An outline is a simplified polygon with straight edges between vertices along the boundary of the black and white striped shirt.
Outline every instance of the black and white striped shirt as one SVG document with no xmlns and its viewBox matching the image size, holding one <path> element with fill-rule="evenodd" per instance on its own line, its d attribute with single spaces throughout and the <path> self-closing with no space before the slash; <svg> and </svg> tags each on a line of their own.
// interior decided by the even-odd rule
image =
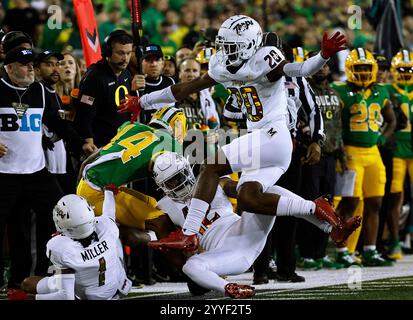
<svg viewBox="0 0 413 320">
<path fill-rule="evenodd" d="M 312 140 L 317 141 L 325 141 L 324 125 L 322 116 L 319 107 L 316 102 L 315 96 L 312 88 L 305 78 L 301 77 L 291 77 L 285 76 L 285 84 L 288 100 L 289 121 L 288 127 L 292 135 L 296 137 L 297 131 L 297 122 L 299 118 L 301 120 L 310 127 Z"/>
</svg>

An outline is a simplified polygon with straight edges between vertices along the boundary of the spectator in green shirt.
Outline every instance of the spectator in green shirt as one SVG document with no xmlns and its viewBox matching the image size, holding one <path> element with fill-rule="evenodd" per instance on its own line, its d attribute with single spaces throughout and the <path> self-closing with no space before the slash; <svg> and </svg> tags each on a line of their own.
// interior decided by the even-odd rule
<svg viewBox="0 0 413 320">
<path fill-rule="evenodd" d="M 112 4 L 106 6 L 106 11 L 108 19 L 108 20 L 101 23 L 100 24 L 98 28 L 99 37 L 101 45 L 103 44 L 105 38 L 113 31 L 117 29 L 127 29 L 130 27 L 125 25 L 124 21 L 122 20 L 121 9 L 120 5 L 116 2 L 112 2 Z"/>
</svg>

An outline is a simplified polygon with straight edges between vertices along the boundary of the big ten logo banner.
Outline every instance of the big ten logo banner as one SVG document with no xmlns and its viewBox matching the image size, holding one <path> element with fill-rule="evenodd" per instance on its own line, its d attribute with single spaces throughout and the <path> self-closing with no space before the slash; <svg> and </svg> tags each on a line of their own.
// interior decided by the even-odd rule
<svg viewBox="0 0 413 320">
<path fill-rule="evenodd" d="M 41 131 L 42 114 L 38 113 L 31 113 L 33 114 L 26 113 L 21 117 L 19 117 L 15 114 L 8 114 L 0 114 L 0 131 L 6 132 L 7 131 L 35 132 Z"/>
</svg>

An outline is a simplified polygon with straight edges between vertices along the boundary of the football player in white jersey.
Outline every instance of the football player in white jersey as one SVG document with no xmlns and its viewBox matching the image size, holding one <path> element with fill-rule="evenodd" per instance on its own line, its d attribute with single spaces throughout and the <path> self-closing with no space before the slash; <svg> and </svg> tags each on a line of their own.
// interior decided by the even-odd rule
<svg viewBox="0 0 413 320">
<path fill-rule="evenodd" d="M 100 217 L 96 217 L 92 208 L 86 200 L 78 195 L 70 194 L 60 199 L 53 211 L 53 217 L 58 234 L 47 242 L 47 254 L 54 267 L 55 273 L 50 277 L 43 277 L 33 276 L 25 279 L 21 286 L 23 290 L 14 290 L 8 293 L 9 299 L 14 300 L 32 299 L 39 300 L 74 300 L 75 298 L 89 300 L 104 300 L 119 299 L 120 295 L 126 295 L 132 287 L 131 281 L 127 278 L 123 263 L 123 252 L 119 237 L 119 231 L 115 221 L 115 201 L 113 191 L 117 188 L 108 186 L 105 191 L 105 197 L 103 207 L 103 213 Z"/>
<path fill-rule="evenodd" d="M 268 235 L 271 230 L 276 218 L 274 215 L 264 215 L 245 212 L 240 216 L 234 213 L 232 205 L 228 199 L 227 195 L 234 195 L 237 183 L 226 177 L 222 177 L 209 209 L 206 213 L 199 230 L 198 237 L 203 252 L 190 257 L 183 267 L 183 272 L 197 284 L 204 288 L 224 293 L 233 298 L 246 298 L 254 295 L 253 287 L 231 283 L 220 276 L 241 274 L 251 266 L 264 247 Z M 157 206 L 169 216 L 175 225 L 183 227 L 195 183 L 195 178 L 189 163 L 183 156 L 173 152 L 167 152 L 158 156 L 154 163 L 153 174 L 155 182 L 164 192 L 166 196 L 159 201 Z M 294 215 L 297 217 L 304 218 L 317 226 L 326 233 L 330 233 L 333 240 L 337 242 L 343 241 L 360 225 L 360 221 L 355 217 L 345 223 L 345 227 L 339 232 L 328 223 L 320 220 L 310 213 Z M 270 186 L 268 192 L 299 199 L 301 198 L 285 189 L 277 186 Z M 167 249 L 159 242 L 149 242 L 151 248 L 163 250 Z"/>
<path fill-rule="evenodd" d="M 195 250 L 198 244 L 196 235 L 206 212 L 215 195 L 220 177 L 235 172 L 243 172 L 237 188 L 238 206 L 244 211 L 268 215 L 289 215 L 306 212 L 314 212 L 320 219 L 324 219 L 336 228 L 342 228 L 342 223 L 336 216 L 332 207 L 323 197 L 313 202 L 267 192 L 269 188 L 275 184 L 288 167 L 291 159 L 292 143 L 286 122 L 287 106 L 287 99 L 284 88 L 284 75 L 295 77 L 312 75 L 322 68 L 329 58 L 345 48 L 345 37 L 337 31 L 330 40 L 325 32 L 320 53 L 304 62 L 296 63 L 288 63 L 278 48 L 271 46 L 262 46 L 262 31 L 260 25 L 252 18 L 242 15 L 229 17 L 221 26 L 216 37 L 217 52 L 211 57 L 208 73 L 183 85 L 179 83 L 165 89 L 141 97 L 131 97 L 120 106 L 121 112 L 128 111 L 135 113 L 156 103 L 164 102 L 171 103 L 182 99 L 191 94 L 219 83 L 223 84 L 236 98 L 240 107 L 246 116 L 249 133 L 234 140 L 220 149 L 212 159 L 207 159 L 201 169 L 197 185 L 182 232 L 173 234 L 161 240 L 166 247 L 179 248 L 189 251 Z"/>
</svg>

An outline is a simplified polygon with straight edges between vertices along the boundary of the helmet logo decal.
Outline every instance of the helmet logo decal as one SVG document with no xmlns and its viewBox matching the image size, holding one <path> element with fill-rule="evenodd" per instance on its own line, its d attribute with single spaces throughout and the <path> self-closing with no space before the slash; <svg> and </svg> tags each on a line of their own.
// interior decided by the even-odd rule
<svg viewBox="0 0 413 320">
<path fill-rule="evenodd" d="M 55 214 L 62 219 L 66 218 L 66 214 L 65 213 L 62 209 L 58 208 L 56 210 L 57 213 Z"/>
<path fill-rule="evenodd" d="M 248 30 L 249 26 L 254 24 L 252 20 L 248 20 L 243 22 L 236 24 L 233 29 L 237 32 L 238 35 L 241 35 L 244 31 Z"/>
</svg>

